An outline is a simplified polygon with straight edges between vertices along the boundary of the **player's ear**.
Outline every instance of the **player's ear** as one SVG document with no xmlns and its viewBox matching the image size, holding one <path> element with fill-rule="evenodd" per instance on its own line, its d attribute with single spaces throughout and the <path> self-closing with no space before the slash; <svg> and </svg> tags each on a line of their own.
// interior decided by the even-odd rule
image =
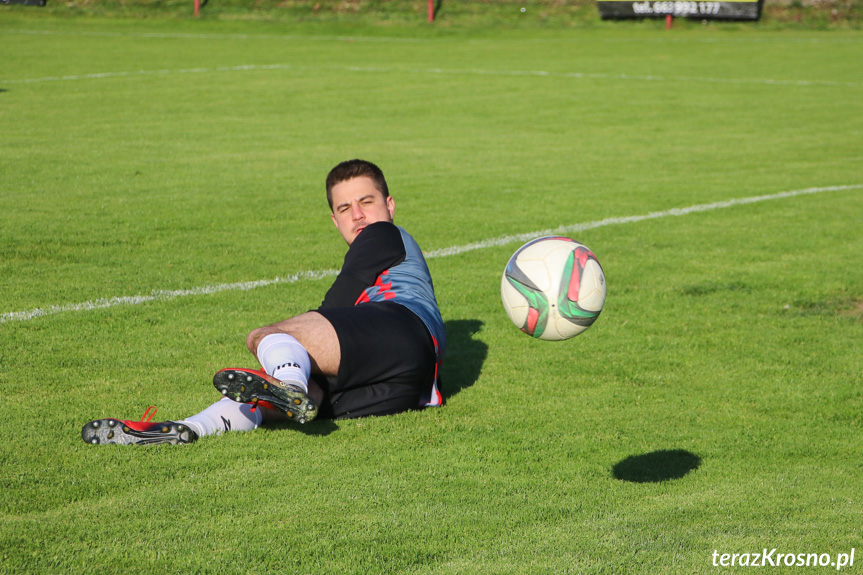
<svg viewBox="0 0 863 575">
<path fill-rule="evenodd" d="M 388 211 L 392 220 L 394 217 L 395 204 L 392 196 L 388 196 L 386 202 Z"/>
<path fill-rule="evenodd" d="M 333 223 L 337 228 L 338 230 L 338 224 L 337 224 L 334 212 L 331 212 L 331 219 Z"/>
</svg>

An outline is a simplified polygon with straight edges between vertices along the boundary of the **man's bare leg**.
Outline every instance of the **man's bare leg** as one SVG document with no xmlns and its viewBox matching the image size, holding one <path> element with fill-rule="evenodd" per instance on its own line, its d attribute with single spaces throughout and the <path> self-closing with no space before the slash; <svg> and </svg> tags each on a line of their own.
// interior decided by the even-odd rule
<svg viewBox="0 0 863 575">
<path fill-rule="evenodd" d="M 258 347 L 262 339 L 268 335 L 278 333 L 284 333 L 292 336 L 300 342 L 308 353 L 311 360 L 311 370 L 313 374 L 328 376 L 337 376 L 341 358 L 339 341 L 335 330 L 326 318 L 317 312 L 311 311 L 289 319 L 253 330 L 247 338 L 247 346 L 251 353 L 257 357 Z"/>
</svg>

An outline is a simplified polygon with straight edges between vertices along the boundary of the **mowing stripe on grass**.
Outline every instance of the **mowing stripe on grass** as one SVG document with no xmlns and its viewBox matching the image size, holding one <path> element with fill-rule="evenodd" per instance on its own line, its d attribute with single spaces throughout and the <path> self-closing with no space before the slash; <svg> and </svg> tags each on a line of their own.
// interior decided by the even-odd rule
<svg viewBox="0 0 863 575">
<path fill-rule="evenodd" d="M 418 38 L 373 36 L 302 35 L 276 34 L 185 33 L 153 32 L 112 32 L 90 31 L 68 31 L 15 29 L 0 31 L 0 33 L 26 35 L 51 36 L 73 36 L 119 38 L 186 39 L 219 40 L 248 40 L 252 39 L 271 40 L 276 39 L 289 40 L 309 40 L 358 42 L 387 43 L 391 42 L 400 43 L 415 43 L 424 41 Z"/>
<path fill-rule="evenodd" d="M 156 32 L 122 32 L 63 30 L 10 29 L 0 30 L 0 34 L 37 35 L 44 36 L 61 36 L 152 38 L 200 39 L 208 41 L 216 39 L 263 40 L 281 39 L 286 40 L 304 40 L 308 39 L 327 41 L 335 40 L 369 42 L 435 42 L 434 38 L 428 39 L 409 37 L 385 36 L 356 36 L 305 34 L 268 34 Z M 659 44 L 702 43 L 713 44 L 794 43 L 819 44 L 856 43 L 861 41 L 860 36 L 851 36 L 779 37 L 688 37 L 684 38 L 671 36 L 627 36 L 618 38 L 604 38 L 597 40 L 603 43 L 650 43 Z M 565 37 L 567 38 L 535 38 L 516 40 L 531 43 L 568 43 L 589 41 L 598 41 L 593 38 Z M 477 42 L 482 40 L 474 38 L 471 42 Z"/>
<path fill-rule="evenodd" d="M 640 215 L 607 218 L 590 222 L 579 223 L 519 234 L 500 236 L 469 244 L 439 249 L 426 253 L 426 258 L 437 258 L 457 255 L 472 251 L 532 240 L 538 237 L 568 234 L 607 226 L 618 225 L 674 216 L 679 216 L 778 199 L 836 191 L 863 189 L 863 184 L 809 188 L 744 198 L 740 198 L 661 211 Z M 82 303 L 58 305 L 18 312 L 11 312 L 0 315 L 0 323 L 11 321 L 24 321 L 64 312 L 74 312 L 108 308 L 125 305 L 137 305 L 148 302 L 169 300 L 181 297 L 211 294 L 228 291 L 248 290 L 283 283 L 294 283 L 304 280 L 315 280 L 338 275 L 338 270 L 301 271 L 290 276 L 270 279 L 206 286 L 182 290 L 159 290 L 146 295 L 105 298 Z"/>
<path fill-rule="evenodd" d="M 272 70 L 297 71 L 314 71 L 323 69 L 361 73 L 401 73 L 447 75 L 467 75 L 517 77 L 544 77 L 578 79 L 613 80 L 656 82 L 668 82 L 797 86 L 842 87 L 863 88 L 863 82 L 847 82 L 820 80 L 790 80 L 727 78 L 596 73 L 513 70 L 455 69 L 431 68 L 410 68 L 339 66 L 298 66 L 287 64 L 271 64 L 269 65 L 243 65 L 208 68 L 168 69 L 108 72 L 35 78 L 0 80 L 1 84 L 34 84 L 50 82 L 90 80 L 140 76 L 173 75 Z"/>
</svg>

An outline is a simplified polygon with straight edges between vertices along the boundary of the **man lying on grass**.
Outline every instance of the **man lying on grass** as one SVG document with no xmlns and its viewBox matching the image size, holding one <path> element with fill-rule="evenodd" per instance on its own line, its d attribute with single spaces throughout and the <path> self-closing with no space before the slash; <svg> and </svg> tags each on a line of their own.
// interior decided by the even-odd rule
<svg viewBox="0 0 863 575">
<path fill-rule="evenodd" d="M 369 162 L 353 159 L 333 167 L 325 182 L 333 223 L 349 246 L 342 269 L 318 309 L 251 331 L 246 342 L 249 350 L 257 357 L 263 369 L 228 368 L 215 373 L 214 386 L 224 397 L 201 412 L 181 421 L 151 422 L 155 409 L 150 407 L 139 422 L 108 418 L 91 421 L 82 428 L 82 438 L 90 444 L 128 444 L 189 443 L 205 435 L 256 429 L 263 421 L 290 420 L 303 424 L 317 417 L 337 419 L 392 414 L 425 406 L 442 405 L 436 376 L 445 344 L 444 329 L 428 268 L 418 244 L 405 230 L 392 224 L 395 206 L 380 168 Z"/>
</svg>

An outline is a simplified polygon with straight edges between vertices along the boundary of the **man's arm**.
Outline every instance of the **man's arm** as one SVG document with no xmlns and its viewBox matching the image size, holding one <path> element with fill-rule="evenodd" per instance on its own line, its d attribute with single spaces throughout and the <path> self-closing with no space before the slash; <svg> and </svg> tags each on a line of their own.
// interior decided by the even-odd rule
<svg viewBox="0 0 863 575">
<path fill-rule="evenodd" d="M 352 243 L 346 255 L 342 269 L 321 304 L 320 308 L 353 306 L 365 289 L 373 285 L 380 273 L 405 260 L 406 253 L 399 229 L 391 222 L 377 222 L 365 228 Z"/>
</svg>

